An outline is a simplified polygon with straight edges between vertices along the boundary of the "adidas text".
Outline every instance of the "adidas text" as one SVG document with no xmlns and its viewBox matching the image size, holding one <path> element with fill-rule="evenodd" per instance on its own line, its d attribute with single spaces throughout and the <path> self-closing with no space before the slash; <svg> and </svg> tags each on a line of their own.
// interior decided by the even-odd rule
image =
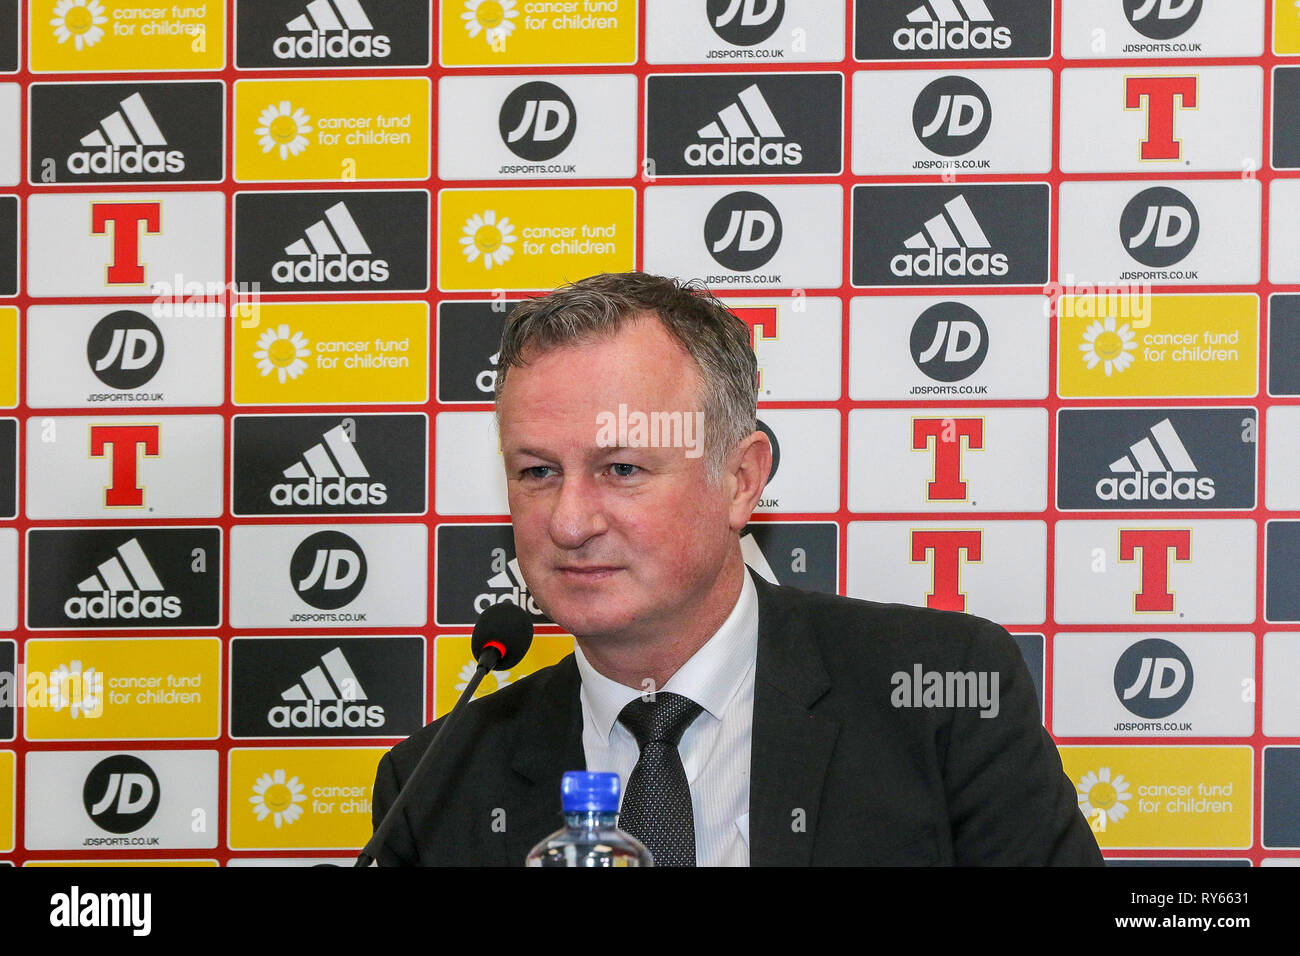
<svg viewBox="0 0 1300 956">
<path fill-rule="evenodd" d="M 920 27 L 906 27 L 896 30 L 892 38 L 896 49 L 905 51 L 916 50 L 928 51 L 945 50 L 1006 50 L 1011 46 L 1012 36 L 1009 27 L 972 26 L 968 23 L 962 22 L 950 26 L 942 23 L 934 23 Z"/>
<path fill-rule="evenodd" d="M 1106 477 L 1097 481 L 1096 494 L 1101 500 L 1112 501 L 1210 501 L 1215 497 L 1214 479 L 1207 477 L 1194 478 L 1189 476 L 1175 478 L 1172 472 L 1152 474 L 1143 473 L 1122 478 Z"/>
<path fill-rule="evenodd" d="M 890 267 L 893 274 L 900 277 L 913 276 L 935 277 L 942 276 L 960 277 L 971 276 L 1006 276 L 1010 267 L 1007 256 L 1001 253 L 971 253 L 962 248 L 942 255 L 938 250 L 930 249 L 917 253 L 901 253 L 891 258 Z"/>
<path fill-rule="evenodd" d="M 390 276 L 388 260 L 360 258 L 350 260 L 346 255 L 327 258 L 313 255 L 301 260 L 278 260 L 272 268 L 272 277 L 279 283 L 302 282 L 330 282 L 335 283 L 358 282 L 385 282 Z"/>
<path fill-rule="evenodd" d="M 763 143 L 756 137 L 748 141 L 729 139 L 723 142 L 711 144 L 695 143 L 687 147 L 684 154 L 686 162 L 692 166 L 778 166 L 783 165 L 796 166 L 802 163 L 802 146 L 797 143 Z"/>
<path fill-rule="evenodd" d="M 186 169 L 184 153 L 178 150 L 145 149 L 142 145 L 128 148 L 111 147 L 95 151 L 84 150 L 71 153 L 67 160 L 67 167 L 70 173 L 79 175 L 100 174 L 179 173 Z"/>
<path fill-rule="evenodd" d="M 386 486 L 383 482 L 349 482 L 344 478 L 326 481 L 310 478 L 305 481 L 294 483 L 284 482 L 273 485 L 270 491 L 270 501 L 279 506 L 304 505 L 384 505 L 388 498 Z"/>
<path fill-rule="evenodd" d="M 315 32 L 301 36 L 281 36 L 274 41 L 273 51 L 278 59 L 370 58 L 389 57 L 391 50 L 391 41 L 387 35 L 354 35 L 345 30 L 341 33 L 331 35 Z"/>
<path fill-rule="evenodd" d="M 325 703 L 314 701 L 304 702 L 293 706 L 281 705 L 272 707 L 267 714 L 268 723 L 275 728 L 313 728 L 366 727 L 379 728 L 385 725 L 385 712 L 381 705 L 365 705 L 338 700 Z"/>
<path fill-rule="evenodd" d="M 183 612 L 180 597 L 151 594 L 142 596 L 139 590 L 120 595 L 106 591 L 94 597 L 74 596 L 65 601 L 64 612 L 67 617 L 74 620 L 126 620 L 139 618 L 152 619 L 179 617 Z"/>
<path fill-rule="evenodd" d="M 503 593 L 481 593 L 474 598 L 474 610 L 480 614 L 489 606 L 501 603 L 512 603 L 537 616 L 542 616 L 543 612 L 532 597 L 526 592 L 515 586 L 511 591 Z"/>
</svg>

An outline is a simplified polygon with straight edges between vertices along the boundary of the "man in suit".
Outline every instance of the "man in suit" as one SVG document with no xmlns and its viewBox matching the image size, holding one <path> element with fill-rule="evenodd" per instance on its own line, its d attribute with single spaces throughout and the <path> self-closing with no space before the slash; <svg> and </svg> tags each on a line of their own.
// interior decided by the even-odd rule
<svg viewBox="0 0 1300 956">
<path fill-rule="evenodd" d="M 507 322 L 498 368 L 497 411 L 518 560 L 533 597 L 553 621 L 575 635 L 575 655 L 472 704 L 378 857 L 380 864 L 521 864 L 530 847 L 561 825 L 559 777 L 568 769 L 616 770 L 626 784 L 620 823 L 650 846 L 657 865 L 1010 864 L 1101 864 L 1101 857 L 1051 739 L 1041 726 L 1033 686 L 1013 641 L 1001 627 L 964 615 L 813 594 L 768 584 L 743 566 L 739 537 L 760 497 L 771 465 L 771 444 L 756 424 L 757 369 L 747 327 L 708 294 L 652 275 L 595 276 L 515 308 Z M 378 766 L 373 817 L 379 822 L 431 739 L 436 723 L 394 748 Z"/>
</svg>

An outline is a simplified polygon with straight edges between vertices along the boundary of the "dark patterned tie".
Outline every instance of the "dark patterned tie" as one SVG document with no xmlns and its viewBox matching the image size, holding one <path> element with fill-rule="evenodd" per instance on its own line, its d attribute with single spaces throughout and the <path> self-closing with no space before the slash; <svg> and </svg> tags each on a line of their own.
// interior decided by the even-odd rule
<svg viewBox="0 0 1300 956">
<path fill-rule="evenodd" d="M 659 692 L 649 700 L 637 697 L 622 710 L 618 720 L 636 737 L 640 750 L 640 757 L 628 780 L 619 816 L 619 827 L 637 838 L 651 851 L 656 866 L 696 866 L 695 832 L 690 790 L 677 746 L 685 730 L 703 709 L 700 705 L 678 694 Z"/>
</svg>

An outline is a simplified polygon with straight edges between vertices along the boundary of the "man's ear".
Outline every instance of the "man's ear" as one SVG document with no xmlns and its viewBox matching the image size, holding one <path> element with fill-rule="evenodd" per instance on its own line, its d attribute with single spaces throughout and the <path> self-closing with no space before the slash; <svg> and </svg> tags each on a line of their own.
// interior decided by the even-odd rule
<svg viewBox="0 0 1300 956">
<path fill-rule="evenodd" d="M 732 529 L 738 532 L 748 523 L 766 485 L 772 462 L 772 451 L 769 438 L 763 431 L 756 430 L 738 444 L 728 456 L 724 481 L 729 497 L 729 522 Z"/>
</svg>

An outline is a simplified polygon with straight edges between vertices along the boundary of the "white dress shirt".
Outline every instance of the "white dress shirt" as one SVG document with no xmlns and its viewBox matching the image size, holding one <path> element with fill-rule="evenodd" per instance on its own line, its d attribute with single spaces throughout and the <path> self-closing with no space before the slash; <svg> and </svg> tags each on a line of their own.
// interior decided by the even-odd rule
<svg viewBox="0 0 1300 956">
<path fill-rule="evenodd" d="M 748 832 L 751 740 L 759 607 L 755 588 L 747 568 L 738 602 L 716 633 L 658 691 L 677 693 L 699 704 L 704 709 L 684 732 L 678 748 L 691 793 L 695 828 L 698 866 L 747 866 L 749 862 Z M 625 686 L 598 673 L 576 646 L 575 655 L 582 683 L 583 744 L 588 771 L 617 772 L 625 787 L 640 754 L 637 740 L 617 719 L 624 706 L 644 693 L 644 689 Z"/>
</svg>

